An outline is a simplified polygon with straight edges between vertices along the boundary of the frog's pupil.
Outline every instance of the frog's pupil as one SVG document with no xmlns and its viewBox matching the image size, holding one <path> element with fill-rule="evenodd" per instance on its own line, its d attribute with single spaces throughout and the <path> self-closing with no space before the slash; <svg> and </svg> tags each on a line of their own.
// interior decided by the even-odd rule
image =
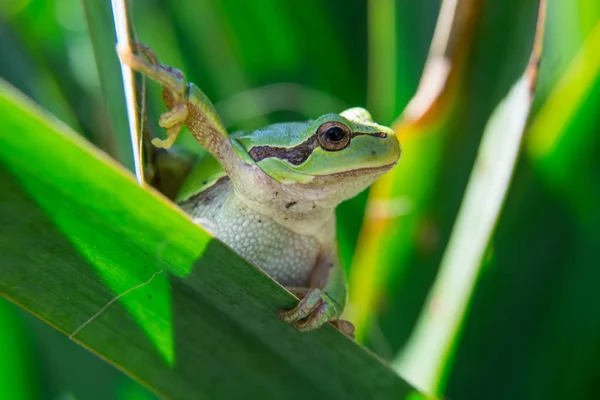
<svg viewBox="0 0 600 400">
<path fill-rule="evenodd" d="M 327 130 L 326 135 L 326 136 L 330 141 L 334 142 L 338 142 L 342 140 L 343 140 L 345 135 L 343 130 L 339 127 L 332 127 Z"/>
</svg>

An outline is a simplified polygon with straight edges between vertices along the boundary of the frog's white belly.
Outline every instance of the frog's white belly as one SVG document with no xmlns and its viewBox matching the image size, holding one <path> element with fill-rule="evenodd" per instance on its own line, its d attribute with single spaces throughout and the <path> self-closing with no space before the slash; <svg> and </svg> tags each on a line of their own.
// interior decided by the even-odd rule
<svg viewBox="0 0 600 400">
<path fill-rule="evenodd" d="M 191 197 L 180 204 L 184 211 L 196 219 L 217 237 L 239 254 L 261 268 L 273 278 L 283 285 L 288 286 L 306 286 L 311 272 L 317 261 L 319 244 L 315 238 L 298 234 L 276 223 L 273 219 L 262 215 L 244 205 L 235 195 L 231 184 L 228 178 L 221 178 L 215 185 L 199 194 Z"/>
</svg>

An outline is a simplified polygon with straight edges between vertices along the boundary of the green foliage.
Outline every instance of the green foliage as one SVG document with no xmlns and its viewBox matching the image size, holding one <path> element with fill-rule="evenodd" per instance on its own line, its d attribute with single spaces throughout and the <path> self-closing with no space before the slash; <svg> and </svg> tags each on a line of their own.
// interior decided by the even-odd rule
<svg viewBox="0 0 600 400">
<path fill-rule="evenodd" d="M 0 148 L 1 176 L 4 187 L 0 200 L 2 206 L 0 246 L 4 261 L 0 273 L 0 291 L 7 297 L 108 361 L 112 362 L 160 394 L 170 398 L 240 398 L 246 393 L 259 393 L 265 397 L 307 398 L 311 396 L 341 398 L 392 397 L 409 395 L 413 389 L 379 361 L 331 326 L 308 334 L 301 333 L 276 318 L 275 311 L 293 307 L 294 298 L 259 270 L 249 265 L 193 223 L 164 198 L 138 185 L 131 177 L 62 124 L 51 121 L 5 85 L 0 87 L 0 108 L 6 129 L 0 136 L 4 145 Z"/>
<path fill-rule="evenodd" d="M 375 375 L 394 383 L 399 397 L 405 387 L 386 369 L 330 329 L 305 336 L 289 332 L 269 315 L 272 310 L 291 304 L 292 299 L 260 274 L 248 274 L 244 262 L 232 259 L 226 282 L 238 285 L 223 291 L 210 260 L 231 256 L 165 202 L 137 187 L 117 167 L 77 138 L 57 135 L 66 129 L 3 95 L 0 194 L 0 291 L 48 320 L 57 309 L 65 313 L 52 324 L 69 335 L 117 295 L 153 278 L 150 283 L 118 300 L 74 337 L 161 391 L 180 382 L 166 366 L 184 356 L 202 366 L 194 355 L 203 354 L 229 362 L 228 372 L 247 384 L 300 394 L 316 385 L 332 393 L 342 393 L 331 375 L 344 370 L 357 386 L 376 385 Z M 600 246 L 599 136 L 600 68 L 598 57 L 600 6 L 595 1 L 577 0 L 549 3 L 547 30 L 536 99 L 510 189 L 455 344 L 454 360 L 448 361 L 445 396 L 460 399 L 551 398 L 594 398 L 600 366 L 597 343 L 600 339 L 597 250 Z M 432 37 L 440 1 L 305 0 L 301 2 L 217 0 L 187 1 L 137 0 L 132 11 L 140 40 L 152 46 L 164 62 L 179 67 L 212 98 L 230 129 L 248 129 L 279 120 L 306 119 L 351 105 L 368 106 L 378 121 L 391 125 L 416 89 Z M 361 228 L 368 194 L 341 205 L 338 214 L 341 252 L 354 283 L 354 302 L 365 314 L 360 320 L 361 341 L 384 359 L 393 359 L 411 336 L 446 249 L 487 121 L 526 66 L 533 38 L 537 0 L 512 0 L 480 3 L 470 38 L 460 43 L 466 54 L 448 102 L 428 125 L 406 132 L 403 139 L 404 156 L 394 175 L 370 194 L 368 211 L 395 210 L 384 224 Z M 14 0 L 0 3 L 0 76 L 125 166 L 132 165 L 109 2 L 93 0 Z M 148 398 L 146 391 L 96 357 L 4 302 L 0 307 L 1 343 L 0 372 L 0 388 L 25 398 Z M 163 107 L 158 86 L 148 83 L 148 125 L 157 134 L 156 120 Z M 266 351 L 271 379 L 258 380 L 254 363 Z M 183 355 L 180 346 L 199 337 L 216 338 Z M 198 269 L 195 263 L 201 249 L 190 245 L 192 238 L 207 246 L 202 259 L 212 268 Z M 182 371 L 196 385 L 209 382 L 210 375 Z M 219 304 L 233 301 L 239 308 L 221 319 Z M 198 150 L 190 135 L 182 135 L 180 145 Z M 131 346 L 126 352 L 112 340 L 123 335 Z M 232 316 L 243 311 L 253 316 L 238 324 Z M 372 202 L 377 195 L 400 202 Z M 382 239 L 373 244 L 368 241 L 375 231 Z M 353 364 L 341 360 L 342 354 L 352 354 Z M 214 288 L 199 277 L 210 274 Z M 95 237 L 94 248 L 80 238 Z M 214 324 L 198 330 L 200 320 Z M 158 245 L 168 236 L 172 247 Z M 160 247 L 161 263 L 153 258 Z M 245 294 L 227 298 L 238 289 Z M 156 304 L 156 314 L 145 313 Z"/>
</svg>

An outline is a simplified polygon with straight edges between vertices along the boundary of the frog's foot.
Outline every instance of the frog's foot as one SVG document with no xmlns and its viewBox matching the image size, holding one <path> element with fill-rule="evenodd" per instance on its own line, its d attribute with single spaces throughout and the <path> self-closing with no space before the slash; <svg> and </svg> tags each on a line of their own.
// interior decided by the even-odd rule
<svg viewBox="0 0 600 400">
<path fill-rule="evenodd" d="M 289 323 L 295 328 L 300 331 L 307 331 L 316 329 L 328 322 L 338 320 L 342 311 L 340 306 L 324 291 L 320 289 L 291 288 L 291 291 L 298 296 L 302 297 L 299 303 L 294 309 L 287 311 L 283 310 L 279 312 L 279 318 L 284 321 Z"/>
<path fill-rule="evenodd" d="M 167 139 L 163 140 L 155 138 L 151 141 L 156 147 L 168 149 L 173 145 L 179 133 L 189 114 L 188 108 L 186 103 L 179 103 L 161 116 L 159 120 L 159 126 L 166 129 L 166 133 Z"/>
<path fill-rule="evenodd" d="M 117 49 L 121 62 L 127 65 L 134 70 L 139 72 L 158 82 L 163 85 L 163 98 L 167 107 L 169 110 L 160 117 L 159 125 L 166 129 L 167 140 L 153 139 L 151 143 L 160 148 L 168 148 L 172 146 L 178 135 L 189 114 L 187 103 L 187 85 L 184 74 L 176 68 L 160 63 L 154 52 L 150 48 L 139 43 L 133 43 L 132 45 L 136 51 L 144 56 L 141 56 L 132 52 L 128 45 L 119 45 Z"/>
</svg>

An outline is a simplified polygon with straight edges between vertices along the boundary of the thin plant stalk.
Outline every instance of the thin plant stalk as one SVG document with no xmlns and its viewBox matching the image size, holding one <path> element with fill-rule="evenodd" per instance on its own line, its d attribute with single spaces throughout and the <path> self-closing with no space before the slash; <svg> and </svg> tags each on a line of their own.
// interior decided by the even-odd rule
<svg viewBox="0 0 600 400">
<path fill-rule="evenodd" d="M 132 147 L 134 162 L 134 170 L 138 183 L 143 184 L 144 180 L 141 153 L 141 133 L 140 122 L 137 115 L 136 97 L 134 73 L 129 67 L 121 63 L 121 70 L 123 78 L 123 85 L 126 99 L 126 103 Z M 117 47 L 122 46 L 131 47 L 129 22 L 128 21 L 127 5 L 125 0 L 111 0 L 114 22 L 117 39 Z"/>
</svg>

